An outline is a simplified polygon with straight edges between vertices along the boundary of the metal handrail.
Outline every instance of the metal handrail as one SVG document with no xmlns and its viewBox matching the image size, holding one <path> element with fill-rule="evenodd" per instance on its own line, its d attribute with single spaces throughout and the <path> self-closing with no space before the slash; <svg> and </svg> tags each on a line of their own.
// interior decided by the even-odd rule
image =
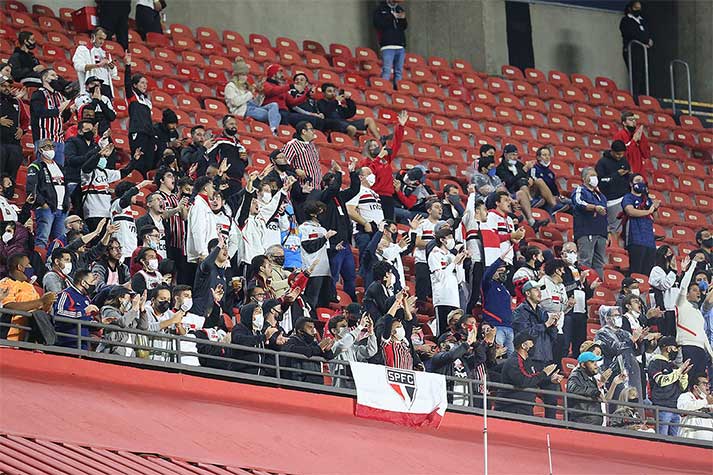
<svg viewBox="0 0 713 475">
<path fill-rule="evenodd" d="M 675 64 L 679 64 L 684 65 L 687 79 L 688 109 L 689 115 L 692 115 L 692 105 L 691 82 L 690 69 L 689 65 L 686 61 L 679 59 L 673 59 L 669 64 L 670 81 L 672 104 L 672 109 L 674 117 L 676 113 L 676 104 L 675 81 L 674 69 Z"/>
<path fill-rule="evenodd" d="M 633 98 L 634 94 L 633 72 L 632 53 L 632 45 L 639 45 L 643 48 L 644 54 L 645 83 L 646 91 L 646 96 L 650 95 L 649 92 L 649 77 L 648 54 L 648 46 L 645 44 L 637 40 L 632 40 L 628 43 L 627 47 L 629 70 L 629 82 L 630 92 Z"/>
<path fill-rule="evenodd" d="M 318 357 L 309 357 L 299 354 L 213 341 L 171 334 L 154 332 L 84 320 L 60 317 L 54 317 L 55 322 L 70 324 L 77 327 L 77 334 L 56 332 L 58 336 L 77 340 L 76 349 L 7 340 L 0 340 L 0 346 L 12 346 L 99 359 L 117 360 L 123 363 L 154 366 L 198 373 L 205 375 L 217 375 L 289 386 L 302 389 L 319 390 L 349 396 L 356 395 L 351 376 L 333 372 L 330 365 L 349 366 L 349 362 L 342 360 L 328 360 Z M 488 381 L 489 413 L 502 417 L 590 430 L 601 430 L 605 428 L 571 420 L 571 414 L 585 414 L 599 416 L 609 420 L 621 416 L 607 412 L 597 412 L 572 408 L 570 403 L 576 400 L 592 403 L 592 399 L 577 394 L 534 388 L 516 388 L 510 385 Z M 275 364 L 248 361 L 191 351 L 181 350 L 181 341 L 272 356 Z M 82 326 L 139 335 L 148 336 L 155 340 L 175 342 L 168 349 L 82 335 Z M 83 342 L 99 343 L 175 356 L 177 362 L 147 359 L 83 350 Z M 538 417 L 512 414 L 493 409 L 498 401 L 534 407 L 563 411 L 564 420 L 544 419 Z M 683 416 L 707 417 L 702 413 L 608 399 L 604 406 L 627 406 L 641 410 L 654 410 L 655 418 L 641 419 L 641 424 L 654 425 L 658 433 L 659 411 L 673 412 Z M 448 383 L 468 384 L 468 406 L 448 404 L 451 411 L 482 414 L 482 409 L 477 408 L 476 400 L 482 400 L 482 396 L 477 389 L 482 382 L 475 379 L 465 379 L 446 376 Z M 554 405 L 508 398 L 497 395 L 497 389 L 513 389 L 539 395 L 551 395 L 562 399 L 562 405 Z M 332 387 L 317 383 L 295 380 L 283 373 L 313 376 L 320 378 L 327 377 L 352 382 L 352 386 Z M 673 438 L 643 433 L 637 433 L 625 428 L 606 427 L 606 431 L 661 440 L 672 440 L 698 445 L 700 441 L 677 437 Z M 191 357 L 227 363 L 227 369 L 181 364 L 182 357 Z M 315 362 L 320 364 L 329 363 L 327 371 L 316 371 L 285 364 L 284 358 Z M 274 376 L 248 373 L 230 370 L 230 364 L 238 361 L 239 365 L 274 370 Z M 693 426 L 680 422 L 667 425 L 707 431 L 713 430 L 706 427 Z M 0 308 L 0 313 L 33 317 L 30 313 Z M 0 327 L 11 327 L 29 330 L 29 327 L 10 323 L 0 323 Z M 456 395 L 461 398 L 463 394 L 450 389 L 448 393 L 450 401 Z"/>
</svg>

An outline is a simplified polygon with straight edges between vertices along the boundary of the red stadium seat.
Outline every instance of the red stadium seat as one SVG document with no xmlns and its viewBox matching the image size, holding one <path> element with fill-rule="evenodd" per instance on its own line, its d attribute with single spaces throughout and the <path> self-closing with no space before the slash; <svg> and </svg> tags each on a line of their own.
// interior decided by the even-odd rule
<svg viewBox="0 0 713 475">
<path fill-rule="evenodd" d="M 529 82 L 533 84 L 537 84 L 548 81 L 545 75 L 542 71 L 537 69 L 533 68 L 527 68 L 524 73 L 525 79 Z"/>
<path fill-rule="evenodd" d="M 351 51 L 347 46 L 341 44 L 333 43 L 329 45 L 329 52 L 330 56 L 341 56 L 349 58 L 353 58 L 354 57 Z"/>
<path fill-rule="evenodd" d="M 554 100 L 549 101 L 549 112 L 570 117 L 572 116 L 572 108 L 566 101 Z"/>
<path fill-rule="evenodd" d="M 494 94 L 499 94 L 505 92 L 510 92 L 509 86 L 507 82 L 501 79 L 494 77 L 489 77 L 485 82 L 487 89 Z"/>
<path fill-rule="evenodd" d="M 654 119 L 653 126 L 660 127 L 670 129 L 676 129 L 677 126 L 673 118 L 669 115 L 665 113 L 654 113 Z"/>
<path fill-rule="evenodd" d="M 594 86 L 591 80 L 588 76 L 581 74 L 575 73 L 571 75 L 571 81 L 572 85 L 576 86 L 581 90 L 587 92 L 592 89 Z"/>
<path fill-rule="evenodd" d="M 557 87 L 563 88 L 570 85 L 570 81 L 568 76 L 564 73 L 560 71 L 553 70 L 548 73 L 548 82 L 553 85 Z"/>
<path fill-rule="evenodd" d="M 524 80 L 524 75 L 522 71 L 518 67 L 514 66 L 507 65 L 503 65 L 501 68 L 502 75 L 509 79 L 514 80 Z"/>
<path fill-rule="evenodd" d="M 662 110 L 658 100 L 649 96 L 641 95 L 638 97 L 639 101 L 639 108 L 646 112 L 659 112 Z"/>
<path fill-rule="evenodd" d="M 603 89 L 595 88 L 589 92 L 589 103 L 592 107 L 606 105 L 611 105 L 612 103 L 609 91 Z"/>
<path fill-rule="evenodd" d="M 471 105 L 471 114 L 474 120 L 488 120 L 492 119 L 494 114 L 492 109 L 490 107 L 478 104 L 479 103 L 475 103 Z"/>
<path fill-rule="evenodd" d="M 523 98 L 524 107 L 529 110 L 543 114 L 547 114 L 548 110 L 543 100 L 537 97 L 530 96 Z"/>
<path fill-rule="evenodd" d="M 612 92 L 616 90 L 617 86 L 615 82 L 607 77 L 600 76 L 595 78 L 595 84 L 597 88 L 601 88 L 607 91 Z"/>
<path fill-rule="evenodd" d="M 327 53 L 323 45 L 317 41 L 311 40 L 304 40 L 302 44 L 303 51 L 306 53 L 308 52 L 313 54 L 322 56 L 326 57 Z"/>
</svg>

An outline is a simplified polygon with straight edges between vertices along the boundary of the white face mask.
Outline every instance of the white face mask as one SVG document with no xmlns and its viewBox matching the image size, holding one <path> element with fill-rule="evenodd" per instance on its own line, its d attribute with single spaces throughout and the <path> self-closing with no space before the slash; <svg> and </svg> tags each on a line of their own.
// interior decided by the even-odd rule
<svg viewBox="0 0 713 475">
<path fill-rule="evenodd" d="M 366 176 L 366 181 L 369 187 L 371 187 L 375 184 L 376 178 L 374 174 L 373 174 Z"/>
<path fill-rule="evenodd" d="M 588 180 L 589 185 L 594 188 L 596 188 L 598 185 L 598 177 L 596 176 L 590 176 Z"/>
<path fill-rule="evenodd" d="M 454 248 L 455 246 L 455 239 L 451 238 L 448 238 L 446 241 L 446 247 L 450 250 Z"/>
<path fill-rule="evenodd" d="M 348 334 L 349 330 L 349 328 L 345 326 L 340 329 L 338 333 L 339 337 L 342 338 Z"/>
<path fill-rule="evenodd" d="M 182 304 L 181 305 L 181 310 L 185 311 L 186 312 L 190 310 L 193 304 L 192 299 L 193 298 L 187 298 L 185 299 L 184 299 Z"/>
<path fill-rule="evenodd" d="M 42 152 L 42 156 L 47 159 L 49 160 L 53 160 L 55 156 L 55 151 L 53 150 L 43 150 Z"/>
<path fill-rule="evenodd" d="M 577 259 L 577 253 L 575 252 L 567 252 L 563 254 L 563 258 L 568 264 L 572 265 L 576 263 Z"/>
<path fill-rule="evenodd" d="M 402 327 L 398 327 L 395 331 L 395 336 L 398 341 L 402 341 L 405 337 L 405 329 Z"/>
<path fill-rule="evenodd" d="M 150 259 L 148 262 L 148 266 L 149 270 L 153 271 L 157 271 L 159 266 L 159 264 L 158 259 Z"/>
<path fill-rule="evenodd" d="M 636 288 L 632 289 L 630 289 L 631 294 L 636 296 L 640 296 L 640 289 Z"/>
<path fill-rule="evenodd" d="M 616 328 L 621 328 L 622 324 L 622 317 L 620 316 L 616 316 L 612 318 L 613 324 Z"/>
<path fill-rule="evenodd" d="M 14 235 L 12 232 L 8 231 L 2 234 L 2 238 L 3 242 L 7 243 L 12 239 Z"/>
<path fill-rule="evenodd" d="M 272 194 L 269 192 L 265 192 L 263 193 L 262 194 L 262 201 L 266 203 L 268 203 L 270 202 L 272 198 Z"/>
<path fill-rule="evenodd" d="M 67 262 L 62 265 L 62 273 L 66 275 L 70 274 L 72 270 L 72 264 L 71 262 Z"/>
<path fill-rule="evenodd" d="M 264 322 L 264 317 L 262 313 L 259 314 L 254 316 L 253 319 L 253 328 L 257 330 L 261 330 L 263 328 Z"/>
<path fill-rule="evenodd" d="M 509 165 L 512 166 L 516 166 L 517 162 L 517 160 L 514 160 L 510 159 L 512 160 L 508 160 Z"/>
</svg>

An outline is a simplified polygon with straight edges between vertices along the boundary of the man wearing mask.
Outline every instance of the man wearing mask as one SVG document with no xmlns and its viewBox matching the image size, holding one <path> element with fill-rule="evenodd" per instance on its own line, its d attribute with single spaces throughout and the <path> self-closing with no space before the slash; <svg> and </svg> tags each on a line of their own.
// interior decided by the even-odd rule
<svg viewBox="0 0 713 475">
<path fill-rule="evenodd" d="M 30 126 L 30 118 L 26 108 L 22 101 L 16 97 L 16 92 L 13 88 L 13 82 L 12 78 L 0 75 L 0 176 L 8 176 L 14 183 L 20 166 L 24 160 L 20 140 L 24 132 Z"/>
<path fill-rule="evenodd" d="M 676 323 L 676 343 L 681 346 L 683 359 L 691 361 L 693 374 L 704 373 L 713 356 L 713 350 L 705 332 L 705 321 L 700 309 L 701 287 L 692 279 L 697 267 L 698 259 L 702 260 L 703 256 L 699 255 L 693 260 L 686 258 L 682 264 L 682 269 L 686 269 L 680 285 L 680 291 L 676 303 L 677 318 Z"/>
<path fill-rule="evenodd" d="M 35 56 L 33 52 L 37 47 L 36 39 L 33 33 L 29 31 L 21 31 L 18 35 L 18 44 L 7 62 L 12 66 L 12 78 L 26 86 L 39 87 L 42 85 L 40 74 L 45 68 Z"/>
<path fill-rule="evenodd" d="M 330 247 L 330 239 L 338 232 L 334 230 L 326 230 L 318 219 L 324 212 L 326 208 L 323 202 L 309 201 L 304 204 L 304 210 L 308 220 L 301 224 L 300 228 L 303 265 L 309 269 L 309 279 L 303 297 L 312 309 L 312 314 L 316 316 L 316 308 L 327 306 L 332 297 L 331 272 L 328 251 Z"/>
<path fill-rule="evenodd" d="M 459 186 L 452 184 L 446 184 L 443 189 L 444 198 L 442 202 L 443 209 L 442 220 L 454 222 L 453 227 L 458 228 L 465 210 L 460 195 L 461 190 L 460 190 Z"/>
<path fill-rule="evenodd" d="M 511 216 L 512 210 L 512 199 L 507 192 L 499 191 L 490 195 L 486 203 L 489 209 L 487 220 L 487 228 L 496 232 L 495 239 L 490 238 L 484 243 L 485 251 L 485 265 L 488 266 L 492 264 L 496 258 L 500 258 L 509 265 L 512 264 L 515 253 L 518 249 L 519 243 L 525 236 L 525 228 L 521 228 L 515 229 L 515 224 Z"/>
<path fill-rule="evenodd" d="M 180 159 L 181 167 L 186 170 L 195 168 L 195 172 L 196 176 L 200 177 L 204 176 L 208 166 L 208 160 L 206 154 L 207 149 L 213 147 L 214 141 L 212 135 L 207 136 L 205 127 L 201 125 L 196 125 L 190 129 L 191 139 L 191 143 L 181 150 Z"/>
<path fill-rule="evenodd" d="M 555 352 L 555 347 L 557 340 L 557 328 L 561 315 L 547 312 L 541 304 L 542 298 L 539 282 L 527 281 L 522 288 L 525 295 L 525 301 L 518 306 L 513 312 L 512 330 L 517 334 L 525 333 L 529 335 L 534 343 L 534 347 L 529 353 L 529 357 L 538 369 L 559 361 Z M 546 404 L 557 405 L 557 397 L 550 395 L 543 395 L 543 400 Z M 555 409 L 545 408 L 546 417 L 555 418 Z"/>
<path fill-rule="evenodd" d="M 72 261 L 72 254 L 65 248 L 58 248 L 53 251 L 50 260 L 52 266 L 50 271 L 45 274 L 42 281 L 42 285 L 44 292 L 51 292 L 60 293 L 63 289 L 67 288 L 72 280 L 71 276 L 73 268 Z"/>
<path fill-rule="evenodd" d="M 621 141 L 612 141 L 611 150 L 604 151 L 595 168 L 599 179 L 599 188 L 607 200 L 607 209 L 608 231 L 610 240 L 618 239 L 617 235 L 621 230 L 621 223 L 622 201 L 624 196 L 629 190 L 629 178 L 631 173 L 631 169 L 625 156 L 626 150 L 625 144 Z"/>
<path fill-rule="evenodd" d="M 662 337 L 659 342 L 660 354 L 654 355 L 648 366 L 648 373 L 651 393 L 650 398 L 654 405 L 676 409 L 679 396 L 688 389 L 688 373 L 694 366 L 688 358 L 678 367 L 675 362 L 678 355 L 679 346 L 673 337 Z M 676 436 L 679 430 L 678 426 L 672 425 L 680 422 L 680 415 L 672 411 L 659 411 L 658 434 Z"/>
<path fill-rule="evenodd" d="M 328 323 L 328 329 L 331 336 L 334 340 L 331 350 L 336 361 L 347 361 L 366 362 L 376 354 L 378 350 L 377 340 L 374 332 L 373 323 L 370 317 L 366 314 L 361 317 L 357 326 L 352 329 L 349 328 L 347 319 L 343 314 L 332 317 Z M 330 374 L 351 377 L 351 371 L 347 365 L 335 363 L 330 363 Z M 354 382 L 348 379 L 332 377 L 333 387 L 350 388 L 354 389 Z"/>
<path fill-rule="evenodd" d="M 494 231 L 487 229 L 487 209 L 483 200 L 476 198 L 475 186 L 471 184 L 469 187 L 469 196 L 462 222 L 465 233 L 464 239 L 470 256 L 466 263 L 468 281 L 470 285 L 470 300 L 466 309 L 466 313 L 470 313 L 475 305 L 481 301 L 481 284 L 484 271 L 485 254 L 484 243 L 485 236 L 495 237 Z"/>
<path fill-rule="evenodd" d="M 661 204 L 660 200 L 653 200 L 649 198 L 647 185 L 642 175 L 637 174 L 632 176 L 631 185 L 631 192 L 625 195 L 622 201 L 622 206 L 624 213 L 622 220 L 622 225 L 624 233 L 625 244 L 629 257 L 630 266 L 629 271 L 637 274 L 649 275 L 655 263 L 656 253 L 656 238 L 654 233 L 653 224 L 654 215 Z"/>
<path fill-rule="evenodd" d="M 29 166 L 27 171 L 26 192 L 35 196 L 35 212 L 37 221 L 36 244 L 46 249 L 50 241 L 64 234 L 64 222 L 70 201 L 70 195 L 67 191 L 64 174 L 60 166 L 55 160 L 55 148 L 52 141 L 48 139 L 44 139 L 37 142 L 40 157 Z"/>
<path fill-rule="evenodd" d="M 523 388 L 533 389 L 540 388 L 551 390 L 554 385 L 558 385 L 563 378 L 557 371 L 554 363 L 542 368 L 538 367 L 529 357 L 535 346 L 532 336 L 526 333 L 519 333 L 514 339 L 515 352 L 503 364 L 500 383 L 513 385 L 514 389 L 504 389 L 499 392 L 499 397 L 522 401 L 522 403 L 503 401 L 496 402 L 495 410 L 532 416 L 536 393 L 522 391 Z"/>
<path fill-rule="evenodd" d="M 36 151 L 40 149 L 41 140 L 51 140 L 56 155 L 54 159 L 60 167 L 64 165 L 64 131 L 63 125 L 77 108 L 57 90 L 60 86 L 59 77 L 54 69 L 48 68 L 41 72 L 42 86 L 32 94 L 30 105 L 31 127 Z"/>
<path fill-rule="evenodd" d="M 159 192 L 155 192 L 148 195 L 146 199 L 146 204 L 147 212 L 136 220 L 136 227 L 140 230 L 147 226 L 155 228 L 156 232 L 153 234 L 159 237 L 153 240 L 153 245 L 150 241 L 148 246 L 155 249 L 162 259 L 167 259 L 167 254 L 166 235 L 164 225 L 164 218 L 168 217 L 170 213 L 176 213 L 176 210 L 168 210 L 163 196 Z"/>
<path fill-rule="evenodd" d="M 483 276 L 482 284 L 483 306 L 483 322 L 487 323 L 497 329 L 496 340 L 498 345 L 504 346 L 507 349 L 509 357 L 515 350 L 513 343 L 512 314 L 511 297 L 506 285 L 508 278 L 508 272 L 506 264 L 502 259 L 498 258 L 494 263 L 487 268 Z"/>
<path fill-rule="evenodd" d="M 275 298 L 282 298 L 289 290 L 288 278 L 290 274 L 284 269 L 285 259 L 285 252 L 281 245 L 273 245 L 268 248 L 265 254 L 269 261 L 270 268 L 269 277 L 272 288 L 275 294 Z"/>
<path fill-rule="evenodd" d="M 382 222 L 385 218 L 379 195 L 372 188 L 376 181 L 376 176 L 369 167 L 363 167 L 358 170 L 359 180 L 361 187 L 358 194 L 347 203 L 347 208 L 349 216 L 356 224 L 354 236 L 354 241 L 359 251 L 360 258 L 362 257 L 367 246 L 378 227 L 378 223 Z M 362 274 L 364 274 L 364 269 L 359 269 Z"/>
<path fill-rule="evenodd" d="M 512 277 L 512 281 L 515 292 L 516 304 L 518 305 L 525 301 L 525 296 L 522 288 L 524 284 L 530 281 L 536 283 L 544 277 L 544 268 L 543 270 L 544 257 L 542 251 L 536 246 L 528 246 L 520 251 L 525 263 L 519 268 L 515 272 Z"/>
<path fill-rule="evenodd" d="M 455 242 L 450 227 L 437 227 L 434 236 L 435 246 L 431 251 L 428 257 L 429 270 L 431 281 L 433 304 L 435 308 L 436 318 L 430 325 L 434 335 L 439 335 L 447 329 L 447 315 L 461 306 L 460 301 L 459 287 L 465 280 L 465 272 L 463 268 L 463 264 L 468 255 L 464 247 L 455 250 Z M 457 253 L 453 255 L 452 250 Z"/>
<path fill-rule="evenodd" d="M 227 115 L 223 117 L 222 122 L 224 129 L 222 135 L 216 138 L 211 147 L 207 148 L 206 155 L 208 159 L 208 165 L 220 166 L 223 161 L 227 161 L 227 177 L 229 185 L 229 191 L 230 195 L 236 195 L 242 188 L 242 180 L 248 161 L 247 151 L 243 146 L 238 139 L 237 130 L 237 120 L 231 115 Z"/>
<path fill-rule="evenodd" d="M 285 179 L 289 176 L 297 178 L 305 178 L 306 176 L 305 172 L 300 169 L 294 170 L 288 162 L 287 158 L 281 150 L 275 150 L 271 152 L 269 159 L 274 168 L 265 176 L 265 181 L 274 181 L 278 183 L 278 187 L 283 186 Z"/>
<path fill-rule="evenodd" d="M 313 320 L 308 318 L 299 318 L 295 324 L 295 331 L 283 347 L 283 352 L 295 353 L 300 354 L 306 357 L 320 357 L 330 361 L 334 356 L 331 349 L 335 341 L 329 338 L 325 338 L 317 342 L 316 338 L 317 332 Z M 322 367 L 321 362 L 292 358 L 289 361 L 289 366 L 295 369 L 306 370 L 317 373 L 321 373 Z M 286 371 L 289 378 L 294 380 L 316 384 L 323 384 L 324 380 L 321 374 L 306 374 L 302 372 L 290 371 Z"/>
<path fill-rule="evenodd" d="M 576 188 L 572 195 L 574 224 L 574 240 L 577 244 L 579 261 L 582 266 L 593 268 L 602 279 L 604 265 L 607 261 L 606 256 L 607 235 L 608 231 L 607 210 L 607 202 L 605 197 L 598 189 L 599 182 L 596 171 L 592 167 L 587 167 L 582 170 L 582 177 L 583 183 Z"/>
<path fill-rule="evenodd" d="M 162 216 L 163 220 L 163 226 L 166 242 L 166 252 L 167 258 L 172 260 L 176 266 L 178 283 L 188 285 L 192 284 L 190 273 L 187 266 L 186 252 L 185 247 L 186 221 L 189 213 L 188 198 L 179 196 L 176 184 L 177 177 L 175 171 L 162 167 L 157 172 L 154 178 L 154 184 L 158 186 L 157 194 L 163 198 L 166 209 Z"/>
<path fill-rule="evenodd" d="M 131 280 L 131 287 L 134 292 L 140 293 L 146 290 L 152 290 L 163 284 L 162 276 L 158 270 L 159 266 L 159 261 L 157 253 L 154 249 L 147 247 L 142 247 L 136 256 L 136 262 L 140 265 L 140 269 L 133 276 Z"/>
<path fill-rule="evenodd" d="M 92 32 L 90 39 L 92 45 L 79 45 L 76 50 L 72 58 L 73 64 L 78 76 L 79 84 L 83 85 L 87 79 L 93 77 L 103 82 L 102 93 L 111 98 L 114 98 L 114 90 L 112 80 L 119 80 L 118 70 L 110 54 L 102 48 L 107 38 L 107 34 L 105 30 L 99 27 Z M 86 92 L 83 86 L 80 92 Z"/>
<path fill-rule="evenodd" d="M 479 198 L 485 200 L 490 193 L 497 191 L 508 191 L 497 173 L 495 161 L 496 150 L 493 145 L 485 144 L 480 147 L 479 157 L 470 170 L 470 183 L 474 185 Z"/>
<path fill-rule="evenodd" d="M 60 293 L 53 307 L 53 316 L 92 322 L 94 316 L 99 314 L 99 308 L 89 303 L 94 293 L 96 277 L 87 269 L 80 269 L 75 272 L 74 279 L 65 290 Z M 73 323 L 55 322 L 55 330 L 59 333 L 64 333 L 77 336 L 81 335 L 84 338 L 80 344 L 82 350 L 88 350 L 90 345 L 89 337 L 90 329 L 85 326 L 81 327 L 81 333 L 78 334 L 77 326 Z M 65 347 L 78 348 L 76 337 L 58 336 L 55 345 Z"/>
<path fill-rule="evenodd" d="M 178 130 L 178 118 L 175 112 L 171 109 L 164 109 L 162 113 L 162 119 L 160 123 L 154 124 L 154 129 L 157 149 L 155 155 L 158 157 L 163 157 L 163 164 L 167 162 L 165 154 L 166 150 L 170 149 L 174 156 L 181 153 L 181 149 L 188 139 L 181 139 Z"/>
<path fill-rule="evenodd" d="M 643 44 L 645 48 L 651 48 L 654 44 L 646 22 L 641 13 L 642 9 L 642 3 L 637 0 L 629 2 L 626 6 L 624 15 L 620 22 L 619 27 L 622 36 L 623 46 L 623 55 L 624 61 L 633 78 L 632 90 L 633 90 L 632 96 L 636 100 L 640 94 L 645 94 L 646 74 L 644 58 L 644 52 L 641 45 L 635 44 L 628 46 L 631 41 L 638 41 Z M 631 52 L 632 64 L 629 64 L 629 47 L 633 48 Z"/>
<path fill-rule="evenodd" d="M 603 422 L 601 403 L 604 399 L 604 395 L 595 377 L 599 372 L 599 367 L 597 363 L 602 360 L 602 357 L 588 351 L 581 353 L 578 357 L 578 366 L 572 371 L 567 382 L 567 392 L 590 399 L 592 401 L 585 401 L 577 399 L 573 399 L 569 419 L 574 422 L 583 423 L 601 426 Z M 586 413 L 577 411 L 588 411 Z"/>
<path fill-rule="evenodd" d="M 392 80 L 394 90 L 397 90 L 398 83 L 402 78 L 405 55 L 405 45 L 406 39 L 405 34 L 408 24 L 403 6 L 398 4 L 397 0 L 387 0 L 382 2 L 374 12 L 373 17 L 373 23 L 377 31 L 380 46 L 383 65 L 381 77 L 387 81 Z"/>
<path fill-rule="evenodd" d="M 564 331 L 565 317 L 574 308 L 575 302 L 574 298 L 567 295 L 564 279 L 566 265 L 564 261 L 560 259 L 555 259 L 548 261 L 545 265 L 545 276 L 542 282 L 544 286 L 542 296 L 541 307 L 551 315 L 557 315 L 557 322 L 556 326 L 557 330 L 556 340 L 554 344 L 554 361 L 559 362 L 566 353 L 564 346 Z"/>
<path fill-rule="evenodd" d="M 137 235 L 136 226 L 133 213 L 131 206 L 136 203 L 136 197 L 139 193 L 139 189 L 144 187 L 151 183 L 150 181 L 144 181 L 136 185 L 127 181 L 122 181 L 115 187 L 115 198 L 112 202 L 110 209 L 112 223 L 119 226 L 117 237 L 121 245 L 122 251 L 122 259 L 131 258 L 137 246 Z"/>
<path fill-rule="evenodd" d="M 637 126 L 638 117 L 634 112 L 628 111 L 624 111 L 621 116 L 622 128 L 614 135 L 613 140 L 621 140 L 626 146 L 626 158 L 631 168 L 632 173 L 637 174 L 643 174 L 648 171 L 650 167 L 649 163 L 651 152 L 650 146 L 646 136 L 644 134 L 644 124 Z"/>
<path fill-rule="evenodd" d="M 85 118 L 86 112 L 91 110 L 93 112 L 94 120 L 98 125 L 98 133 L 103 134 L 110 128 L 111 124 L 116 118 L 116 113 L 112 101 L 110 97 L 102 93 L 102 79 L 91 76 L 86 79 L 84 92 L 75 98 L 75 105 L 80 116 Z"/>
<path fill-rule="evenodd" d="M 696 234 L 696 242 L 699 247 L 704 253 L 706 257 L 704 265 L 709 269 L 713 269 L 713 234 L 710 229 L 700 229 Z"/>
<path fill-rule="evenodd" d="M 264 316 L 262 306 L 256 303 L 250 303 L 243 306 L 240 311 L 240 322 L 234 326 L 231 332 L 230 343 L 237 345 L 246 346 L 256 348 L 264 348 L 265 344 L 265 336 L 262 331 L 264 324 Z M 230 369 L 234 371 L 259 375 L 264 375 L 266 370 L 254 364 L 262 364 L 265 355 L 261 353 L 237 349 L 230 349 L 230 357 L 234 360 L 231 364 Z"/>
<path fill-rule="evenodd" d="M 313 142 L 317 137 L 314 131 L 314 126 L 308 122 L 302 121 L 296 124 L 294 138 L 285 144 L 282 150 L 288 163 L 293 169 L 304 171 L 305 176 L 300 178 L 300 184 L 310 181 L 313 184 L 318 184 L 322 182 L 322 173 L 319 161 L 319 153 L 317 148 Z"/>
<path fill-rule="evenodd" d="M 425 302 L 427 298 L 432 295 L 431 283 L 426 250 L 427 245 L 434 239 L 434 232 L 436 224 L 441 220 L 442 214 L 442 203 L 436 200 L 432 200 L 427 205 L 427 212 L 428 214 L 426 219 L 417 218 L 419 223 L 416 232 L 416 238 L 414 251 L 415 271 L 415 290 L 417 298 L 421 302 Z"/>
<path fill-rule="evenodd" d="M 564 347 L 565 354 L 571 346 L 571 356 L 576 359 L 580 353 L 580 346 L 587 338 L 587 323 L 588 315 L 587 302 L 593 295 L 594 290 L 602 284 L 598 277 L 590 284 L 587 278 L 592 270 L 582 268 L 578 261 L 577 245 L 573 242 L 569 241 L 563 244 L 560 258 L 565 262 L 564 283 L 568 299 L 574 298 L 574 306 L 564 317 Z"/>
<path fill-rule="evenodd" d="M 370 139 L 365 142 L 364 148 L 365 156 L 358 165 L 360 167 L 369 167 L 375 175 L 375 182 L 373 188 L 380 198 L 386 219 L 394 219 L 394 207 L 395 201 L 393 196 L 395 192 L 393 181 L 393 160 L 398 154 L 403 138 L 404 128 L 408 120 L 408 111 L 402 111 L 398 117 L 398 123 L 394 129 L 392 143 L 387 147 L 375 139 Z"/>
<path fill-rule="evenodd" d="M 412 307 L 415 302 L 414 297 L 408 297 L 407 292 L 401 291 L 395 297 L 391 307 L 378 323 L 377 327 L 380 327 L 381 339 L 381 352 L 384 365 L 391 368 L 413 370 L 423 366 L 411 342 L 411 337 L 414 325 Z"/>
<path fill-rule="evenodd" d="M 677 409 L 686 411 L 699 412 L 700 415 L 691 415 L 683 417 L 681 423 L 689 427 L 681 427 L 679 433 L 679 437 L 690 438 L 700 440 L 713 441 L 713 418 L 710 417 L 710 413 L 713 412 L 713 395 L 711 395 L 709 378 L 704 374 L 693 375 L 691 379 L 691 387 L 690 391 L 680 395 L 677 402 Z"/>
<path fill-rule="evenodd" d="M 187 261 L 190 263 L 196 263 L 206 258 L 208 254 L 208 245 L 209 241 L 218 237 L 218 235 L 215 217 L 210 207 L 210 201 L 213 197 L 215 190 L 212 179 L 206 176 L 202 176 L 196 180 L 193 190 L 192 204 L 189 211 L 186 230 L 187 230 L 186 245 Z"/>
</svg>

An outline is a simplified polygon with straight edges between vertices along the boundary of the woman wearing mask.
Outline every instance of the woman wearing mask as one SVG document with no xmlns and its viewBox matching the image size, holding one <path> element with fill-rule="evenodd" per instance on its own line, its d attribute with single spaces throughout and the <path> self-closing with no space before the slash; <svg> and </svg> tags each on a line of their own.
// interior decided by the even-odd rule
<svg viewBox="0 0 713 475">
<path fill-rule="evenodd" d="M 151 248 L 142 248 L 136 256 L 141 268 L 131 279 L 131 287 L 134 292 L 140 293 L 146 290 L 151 290 L 156 288 L 163 283 L 163 278 L 159 271 L 159 263 L 156 251 Z"/>
<path fill-rule="evenodd" d="M 649 278 L 649 283 L 653 292 L 655 305 L 664 312 L 663 316 L 658 323 L 659 332 L 665 336 L 676 336 L 676 300 L 678 296 L 678 291 L 677 284 L 678 278 L 676 262 L 672 248 L 667 245 L 663 245 L 656 250 L 656 264 L 651 271 Z"/>
<path fill-rule="evenodd" d="M 428 258 L 429 270 L 431 274 L 431 285 L 436 318 L 430 325 L 434 335 L 439 335 L 447 329 L 447 317 L 450 312 L 461 307 L 459 285 L 465 281 L 465 272 L 463 268 L 463 263 L 468 256 L 468 252 L 463 247 L 454 255 L 450 250 L 455 248 L 455 240 L 452 236 L 450 228 L 445 227 L 435 231 L 434 238 L 436 244 Z"/>
<path fill-rule="evenodd" d="M 512 282 L 515 289 L 516 305 L 518 305 L 525 301 L 525 297 L 522 291 L 522 287 L 526 282 L 531 281 L 536 283 L 544 277 L 544 272 L 542 268 L 544 261 L 544 257 L 541 250 L 536 246 L 528 246 L 520 251 L 526 263 L 516 270 L 512 278 Z"/>
<path fill-rule="evenodd" d="M 274 135 L 276 136 L 281 119 L 277 103 L 273 103 L 262 105 L 265 97 L 262 88 L 262 80 L 255 84 L 251 84 L 248 80 L 249 66 L 239 57 L 234 66 L 234 73 L 231 79 L 225 87 L 224 93 L 226 105 L 233 116 L 240 117 L 249 117 L 269 125 Z"/>
<path fill-rule="evenodd" d="M 653 200 L 649 198 L 647 185 L 642 175 L 634 174 L 631 180 L 631 192 L 624 196 L 622 202 L 623 215 L 622 222 L 622 232 L 629 257 L 630 267 L 629 272 L 648 275 L 653 267 L 656 255 L 656 245 L 653 225 L 654 215 L 660 205 L 660 200 Z"/>
<path fill-rule="evenodd" d="M 133 294 L 126 288 L 118 286 L 109 291 L 108 298 L 100 312 L 101 323 L 118 327 L 145 330 L 149 328 L 147 316 L 143 308 L 145 301 L 143 296 L 139 294 Z M 126 343 L 134 343 L 135 339 L 133 334 L 116 329 L 105 328 L 101 339 L 115 343 L 100 343 L 96 351 L 130 357 L 135 356 L 135 351 L 131 348 L 122 345 Z"/>
</svg>

